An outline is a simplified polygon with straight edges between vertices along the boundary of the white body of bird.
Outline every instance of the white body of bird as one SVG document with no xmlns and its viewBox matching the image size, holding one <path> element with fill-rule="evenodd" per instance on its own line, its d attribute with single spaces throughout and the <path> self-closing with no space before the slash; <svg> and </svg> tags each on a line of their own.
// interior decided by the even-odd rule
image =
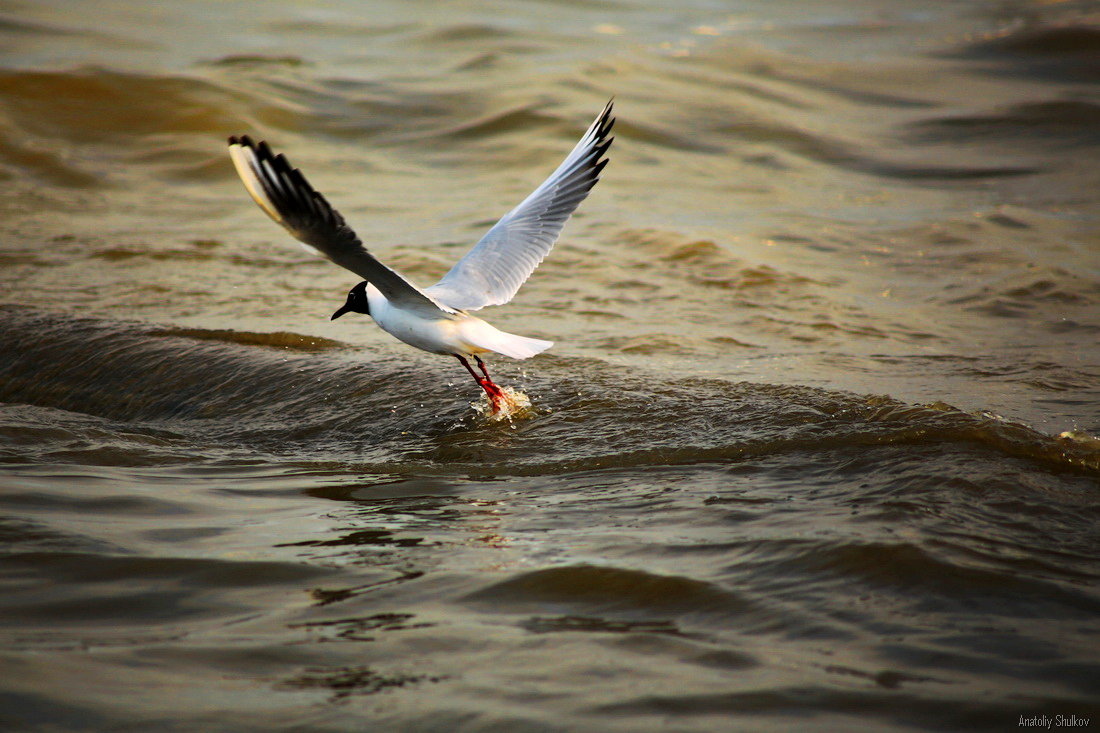
<svg viewBox="0 0 1100 733">
<path fill-rule="evenodd" d="M 367 285 L 366 292 L 371 316 L 380 328 L 408 345 L 436 354 L 475 356 L 482 353 L 495 352 L 517 359 L 526 359 L 550 348 L 553 342 L 516 335 L 501 331 L 484 320 L 462 312 L 436 318 L 394 306 L 374 285 Z"/>
</svg>

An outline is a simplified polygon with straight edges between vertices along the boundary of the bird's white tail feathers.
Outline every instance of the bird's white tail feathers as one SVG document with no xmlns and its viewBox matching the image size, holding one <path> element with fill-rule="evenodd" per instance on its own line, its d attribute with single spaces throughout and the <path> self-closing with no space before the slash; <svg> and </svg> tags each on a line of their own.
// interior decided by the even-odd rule
<svg viewBox="0 0 1100 733">
<path fill-rule="evenodd" d="M 492 328 L 484 330 L 476 334 L 467 334 L 467 339 L 474 345 L 480 348 L 487 349 L 506 356 L 517 359 L 527 359 L 552 347 L 554 342 L 515 335 Z"/>
</svg>

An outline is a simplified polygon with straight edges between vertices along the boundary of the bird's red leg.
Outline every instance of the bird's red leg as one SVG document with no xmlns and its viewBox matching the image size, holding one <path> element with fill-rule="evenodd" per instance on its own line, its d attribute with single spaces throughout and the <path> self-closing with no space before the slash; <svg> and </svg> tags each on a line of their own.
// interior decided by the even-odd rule
<svg viewBox="0 0 1100 733">
<path fill-rule="evenodd" d="M 491 382 L 491 379 L 488 373 L 486 365 L 475 353 L 474 357 L 478 366 L 485 378 Z"/>
<path fill-rule="evenodd" d="M 482 359 L 475 354 L 474 357 L 479 368 L 484 376 L 484 381 L 483 386 L 487 385 L 491 389 L 500 397 L 504 396 L 503 390 L 493 382 Z"/>
<path fill-rule="evenodd" d="M 501 408 L 500 402 L 505 398 L 504 394 L 500 387 L 493 382 L 489 377 L 483 362 L 479 357 L 475 356 L 479 366 L 485 376 L 478 375 L 463 356 L 455 354 L 456 357 L 473 377 L 486 393 L 492 407 L 494 413 L 500 412 Z"/>
</svg>

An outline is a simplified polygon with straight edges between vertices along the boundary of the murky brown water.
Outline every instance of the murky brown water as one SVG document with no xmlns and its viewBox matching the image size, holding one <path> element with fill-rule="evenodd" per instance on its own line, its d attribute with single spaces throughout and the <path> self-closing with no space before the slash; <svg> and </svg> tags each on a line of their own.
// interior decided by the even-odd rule
<svg viewBox="0 0 1100 733">
<path fill-rule="evenodd" d="M 510 2 L 506 3 L 0 3 L 0 703 L 3 730 L 1008 730 L 1032 714 L 1100 719 L 1100 143 L 1100 17 L 1087 2 L 807 3 Z M 490 423 L 471 405 L 479 390 L 456 363 L 403 347 L 362 318 L 327 319 L 356 277 L 305 255 L 249 201 L 225 154 L 225 136 L 244 133 L 269 140 L 306 171 L 382 259 L 427 285 L 548 173 L 612 94 L 618 117 L 611 166 L 552 254 L 512 304 L 485 314 L 501 328 L 557 342 L 531 362 L 490 362 L 501 382 L 525 390 L 534 406 L 511 423 Z"/>
</svg>

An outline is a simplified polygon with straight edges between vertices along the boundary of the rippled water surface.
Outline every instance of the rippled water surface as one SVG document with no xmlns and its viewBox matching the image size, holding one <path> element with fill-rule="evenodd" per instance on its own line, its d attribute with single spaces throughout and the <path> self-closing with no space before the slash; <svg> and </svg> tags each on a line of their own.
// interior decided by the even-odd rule
<svg viewBox="0 0 1100 733">
<path fill-rule="evenodd" d="M 588 2 L 0 2 L 0 729 L 37 730 L 1010 730 L 1035 714 L 1100 723 L 1100 17 L 1089 2 Z M 486 419 L 475 385 L 456 362 L 402 346 L 361 316 L 327 321 L 357 277 L 303 253 L 249 201 L 224 152 L 227 135 L 247 133 L 289 154 L 383 260 L 426 286 L 557 164 L 604 102 L 614 95 L 618 120 L 610 167 L 553 252 L 513 303 L 484 314 L 506 330 L 557 342 L 530 362 L 490 361 L 496 377 L 533 401 L 509 422 Z"/>
</svg>

